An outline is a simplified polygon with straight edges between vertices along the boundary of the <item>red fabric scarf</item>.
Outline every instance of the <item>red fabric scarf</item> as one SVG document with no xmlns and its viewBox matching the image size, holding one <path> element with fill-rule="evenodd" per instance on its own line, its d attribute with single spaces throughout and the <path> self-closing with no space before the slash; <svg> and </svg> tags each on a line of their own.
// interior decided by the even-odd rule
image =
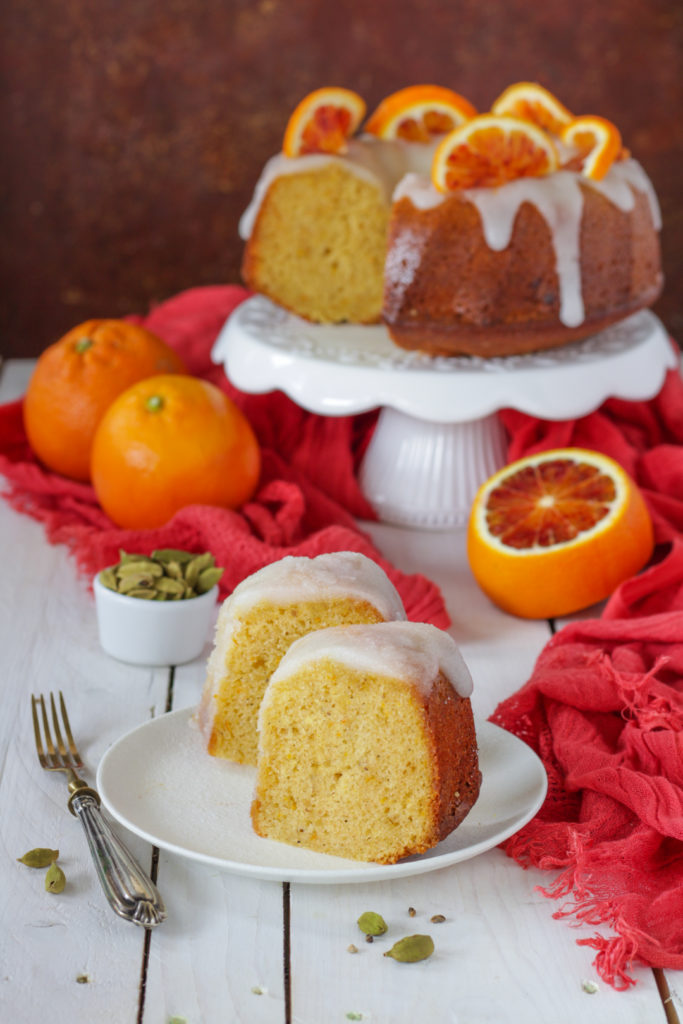
<svg viewBox="0 0 683 1024">
<path fill-rule="evenodd" d="M 561 872 L 544 894 L 566 900 L 556 914 L 607 927 L 613 934 L 580 941 L 597 949 L 596 969 L 618 989 L 633 983 L 627 972 L 632 962 L 683 969 L 683 382 L 672 370 L 658 396 L 651 403 L 608 401 L 600 410 L 578 421 L 549 423 L 510 410 L 501 414 L 510 436 L 510 460 L 534 451 L 574 445 L 599 450 L 617 459 L 642 487 L 654 520 L 658 547 L 654 565 L 616 590 L 599 619 L 576 622 L 558 632 L 544 650 L 527 685 L 497 707 L 493 720 L 525 740 L 541 756 L 549 776 L 549 796 L 536 818 L 505 844 L 508 854 L 522 864 Z M 214 381 L 245 410 L 263 448 L 263 474 L 256 497 L 238 513 L 198 506 L 185 508 L 160 530 L 134 532 L 117 529 L 100 510 L 90 486 L 70 482 L 43 469 L 30 452 L 23 429 L 20 400 L 0 408 L 0 471 L 7 479 L 6 497 L 14 507 L 43 522 L 50 542 L 68 544 L 81 571 L 89 574 L 117 560 L 119 547 L 144 552 L 167 546 L 212 551 L 226 570 L 221 584 L 223 596 L 252 571 L 285 555 L 349 549 L 361 551 L 384 567 L 400 591 L 410 618 L 446 627 L 450 622 L 438 588 L 421 576 L 404 576 L 380 556 L 353 518 L 374 518 L 356 482 L 355 471 L 373 431 L 374 415 L 327 419 L 306 413 L 280 393 L 254 397 L 236 391 L 210 359 L 211 345 L 228 315 L 247 294 L 240 287 L 220 286 L 192 289 L 162 304 L 141 322 L 181 352 L 191 373 Z"/>
<path fill-rule="evenodd" d="M 608 401 L 598 411 L 575 422 L 549 423 L 507 410 L 502 416 L 511 437 L 509 458 L 558 447 L 577 446 L 598 450 L 615 458 L 639 483 L 654 519 L 657 550 L 652 566 L 617 589 L 604 608 L 601 618 L 571 623 L 558 632 L 542 652 L 526 686 L 498 706 L 492 720 L 525 740 L 541 756 L 549 777 L 549 796 L 535 819 L 503 845 L 519 863 L 562 872 L 544 894 L 564 901 L 555 916 L 608 927 L 612 933 L 578 941 L 597 950 L 595 965 L 603 978 L 618 989 L 634 983 L 627 970 L 636 962 L 662 967 L 683 968 L 683 383 L 678 372 L 670 371 L 659 395 L 651 402 Z"/>
</svg>

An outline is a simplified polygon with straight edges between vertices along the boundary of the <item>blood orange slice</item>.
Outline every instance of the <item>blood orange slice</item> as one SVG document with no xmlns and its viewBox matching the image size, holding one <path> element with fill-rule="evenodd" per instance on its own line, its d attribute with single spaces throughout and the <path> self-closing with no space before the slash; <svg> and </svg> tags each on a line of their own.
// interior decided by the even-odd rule
<svg viewBox="0 0 683 1024">
<path fill-rule="evenodd" d="M 622 155 L 622 142 L 620 132 L 613 123 L 604 118 L 594 115 L 585 115 L 574 119 L 565 126 L 561 134 L 562 142 L 578 149 L 581 157 L 581 174 L 594 180 L 601 180 L 608 172 L 613 162 Z"/>
<path fill-rule="evenodd" d="M 508 87 L 493 104 L 491 110 L 495 115 L 518 117 L 531 122 L 549 133 L 559 136 L 563 127 L 571 121 L 573 116 L 566 107 L 557 100 L 555 96 L 541 85 L 531 82 L 519 82 Z"/>
<path fill-rule="evenodd" d="M 654 547 L 652 522 L 644 500 L 636 484 L 614 460 L 597 452 L 574 448 L 551 450 L 521 459 L 500 470 L 480 488 L 472 507 L 468 531 L 468 557 L 474 577 L 491 600 L 508 613 L 527 618 L 550 618 L 576 612 L 608 597 L 619 584 L 639 571 L 648 562 Z"/>
<path fill-rule="evenodd" d="M 492 115 L 480 115 L 464 123 L 444 138 L 437 148 L 432 165 L 432 180 L 436 188 L 443 192 L 472 187 L 496 187 L 516 178 L 542 176 L 553 172 L 558 166 L 557 152 L 550 136 L 534 124 L 517 118 Z"/>
<path fill-rule="evenodd" d="M 283 142 L 283 152 L 288 158 L 313 153 L 340 153 L 346 150 L 347 140 L 357 129 L 365 115 L 366 105 L 363 99 L 353 91 L 336 87 L 326 87 L 314 91 L 305 97 L 294 110 L 287 125 Z"/>
<path fill-rule="evenodd" d="M 476 116 L 477 111 L 470 102 L 456 92 L 440 86 L 430 85 L 415 85 L 398 91 L 385 98 L 367 121 L 365 131 L 384 139 L 404 139 L 409 141 L 428 142 L 437 136 L 446 134 L 469 118 Z"/>
</svg>

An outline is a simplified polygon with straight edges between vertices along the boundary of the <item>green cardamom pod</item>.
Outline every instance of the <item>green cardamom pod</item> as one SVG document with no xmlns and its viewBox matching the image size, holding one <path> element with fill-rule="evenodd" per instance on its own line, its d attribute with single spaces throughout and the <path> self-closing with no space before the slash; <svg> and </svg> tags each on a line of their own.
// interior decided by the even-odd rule
<svg viewBox="0 0 683 1024">
<path fill-rule="evenodd" d="M 198 594 L 202 594 L 208 592 L 212 587 L 218 583 L 224 571 L 223 568 L 215 567 L 209 567 L 200 572 L 195 585 Z"/>
<path fill-rule="evenodd" d="M 137 553 L 128 553 L 122 549 L 119 549 L 119 564 L 115 568 L 134 562 L 140 562 L 151 563 L 153 560 L 151 556 Z"/>
<path fill-rule="evenodd" d="M 172 561 L 164 563 L 164 569 L 167 577 L 177 580 L 184 580 L 183 568 L 180 562 Z"/>
<path fill-rule="evenodd" d="M 184 575 L 185 579 L 190 586 L 194 586 L 201 572 L 205 569 L 213 565 L 214 561 L 213 557 L 209 552 L 196 556 L 184 566 Z"/>
<path fill-rule="evenodd" d="M 157 561 L 162 563 L 175 562 L 181 564 L 188 562 L 195 556 L 192 552 L 176 549 L 159 549 L 153 551 L 151 557 Z"/>
<path fill-rule="evenodd" d="M 434 943 L 431 937 L 427 935 L 416 934 L 402 938 L 396 942 L 390 950 L 384 953 L 384 956 L 392 958 L 399 962 L 417 962 L 425 959 L 432 955 L 434 951 Z"/>
<path fill-rule="evenodd" d="M 117 575 L 120 580 L 138 574 L 144 574 L 148 576 L 157 578 L 162 576 L 164 571 L 161 565 L 151 560 L 141 560 L 135 561 L 131 561 L 117 567 Z"/>
<path fill-rule="evenodd" d="M 185 586 L 184 582 L 164 576 L 158 579 L 155 584 L 156 592 L 162 592 L 166 594 L 183 596 L 185 592 Z"/>
<path fill-rule="evenodd" d="M 125 596 L 139 599 L 154 600 L 156 597 L 156 590 L 150 587 L 134 587 L 134 588 L 126 592 Z"/>
<path fill-rule="evenodd" d="M 118 583 L 116 573 L 114 569 L 110 567 L 105 569 L 100 572 L 98 577 L 101 584 L 109 589 L 116 591 L 118 588 Z"/>
<path fill-rule="evenodd" d="M 387 930 L 387 926 L 381 915 L 377 913 L 368 911 L 362 914 L 359 918 L 357 922 L 360 929 L 364 934 L 373 936 L 384 934 Z"/>
<path fill-rule="evenodd" d="M 126 594 L 135 589 L 144 588 L 154 590 L 155 581 L 152 577 L 142 573 L 137 573 L 124 577 L 119 580 L 118 591 L 121 594 Z"/>
<path fill-rule="evenodd" d="M 36 848 L 29 851 L 16 860 L 32 868 L 42 868 L 47 867 L 55 861 L 56 861 L 59 855 L 59 851 L 46 848 Z"/>
<path fill-rule="evenodd" d="M 65 888 L 66 880 L 64 873 L 57 863 L 53 861 L 48 869 L 45 878 L 45 887 L 46 891 L 57 894 L 62 892 Z"/>
</svg>

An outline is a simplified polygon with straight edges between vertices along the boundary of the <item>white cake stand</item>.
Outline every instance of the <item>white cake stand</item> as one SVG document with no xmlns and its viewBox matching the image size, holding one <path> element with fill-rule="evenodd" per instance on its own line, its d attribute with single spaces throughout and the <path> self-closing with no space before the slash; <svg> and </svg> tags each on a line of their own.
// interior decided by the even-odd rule
<svg viewBox="0 0 683 1024">
<path fill-rule="evenodd" d="M 496 412 L 509 407 L 543 419 L 566 421 L 596 410 L 609 396 L 638 401 L 652 398 L 661 388 L 667 368 L 677 365 L 676 356 L 663 325 L 650 311 L 643 311 L 588 339 L 542 353 L 484 360 L 472 357 L 431 357 L 397 348 L 382 325 L 315 325 L 294 316 L 259 295 L 241 304 L 225 324 L 212 350 L 213 361 L 222 363 L 233 386 L 252 394 L 281 390 L 305 410 L 328 416 L 349 415 L 380 408 L 380 417 L 360 470 L 360 487 L 382 521 L 425 528 L 444 528 L 466 523 L 474 496 L 481 483 L 505 464 L 506 443 Z"/>
</svg>

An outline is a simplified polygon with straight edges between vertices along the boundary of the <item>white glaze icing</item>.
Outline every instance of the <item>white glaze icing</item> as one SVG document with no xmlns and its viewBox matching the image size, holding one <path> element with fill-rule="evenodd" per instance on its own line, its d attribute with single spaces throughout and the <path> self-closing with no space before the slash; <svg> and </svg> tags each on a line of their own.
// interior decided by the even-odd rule
<svg viewBox="0 0 683 1024">
<path fill-rule="evenodd" d="M 455 691 L 462 697 L 469 697 L 474 689 L 471 675 L 453 638 L 447 633 L 430 624 L 409 622 L 386 622 L 369 625 L 359 625 L 332 627 L 314 632 L 294 642 L 271 677 L 263 698 L 259 714 L 259 726 L 276 689 L 305 665 L 323 660 L 339 663 L 359 672 L 403 680 L 417 687 L 422 694 L 427 696 L 440 670 L 448 678 Z"/>
<path fill-rule="evenodd" d="M 405 619 L 405 611 L 398 593 L 384 571 L 371 559 L 358 552 L 344 551 L 323 554 L 316 557 L 288 556 L 264 567 L 242 581 L 224 602 L 220 613 L 224 618 L 236 616 L 264 600 L 272 603 L 287 604 L 324 599 L 332 599 L 348 596 L 371 603 L 385 619 Z"/>
<path fill-rule="evenodd" d="M 301 556 L 288 556 L 264 567 L 242 581 L 226 599 L 219 610 L 215 632 L 215 643 L 207 664 L 207 676 L 197 714 L 198 723 L 208 739 L 216 709 L 216 689 L 224 672 L 226 657 L 234 636 L 241 627 L 240 616 L 263 601 L 284 605 L 300 602 L 350 597 L 369 602 L 384 619 L 403 621 L 406 615 L 400 596 L 383 570 L 375 562 L 358 552 L 344 551 L 323 554 L 312 558 Z"/>
<path fill-rule="evenodd" d="M 588 187 L 601 194 L 621 210 L 627 212 L 634 208 L 636 191 L 644 194 L 649 202 L 655 229 L 661 228 L 661 215 L 653 187 L 643 168 L 633 159 L 614 163 L 604 179 L 595 182 L 574 171 L 562 170 L 545 177 L 517 179 L 497 188 L 462 189 L 459 195 L 478 209 L 486 242 L 493 251 L 502 251 L 509 245 L 516 217 L 522 204 L 526 202 L 535 206 L 544 218 L 550 230 L 555 255 L 560 297 L 559 319 L 567 327 L 577 327 L 584 321 L 584 307 L 581 289 L 580 258 L 580 229 L 583 206 L 582 187 Z M 404 197 L 410 200 L 417 209 L 426 210 L 436 207 L 448 199 L 450 195 L 439 192 L 424 176 L 414 174 L 405 176 L 394 191 L 394 200 Z"/>
<path fill-rule="evenodd" d="M 412 143 L 401 140 L 383 140 L 371 135 L 363 135 L 350 140 L 345 154 L 309 154 L 291 159 L 282 153 L 274 155 L 265 165 L 258 180 L 251 202 L 239 221 L 239 236 L 245 240 L 249 238 L 262 203 L 272 182 L 279 176 L 303 173 L 336 164 L 379 188 L 384 200 L 388 205 L 397 182 L 407 173 L 412 172 L 429 177 L 432 160 L 437 143 L 429 144 Z"/>
</svg>

